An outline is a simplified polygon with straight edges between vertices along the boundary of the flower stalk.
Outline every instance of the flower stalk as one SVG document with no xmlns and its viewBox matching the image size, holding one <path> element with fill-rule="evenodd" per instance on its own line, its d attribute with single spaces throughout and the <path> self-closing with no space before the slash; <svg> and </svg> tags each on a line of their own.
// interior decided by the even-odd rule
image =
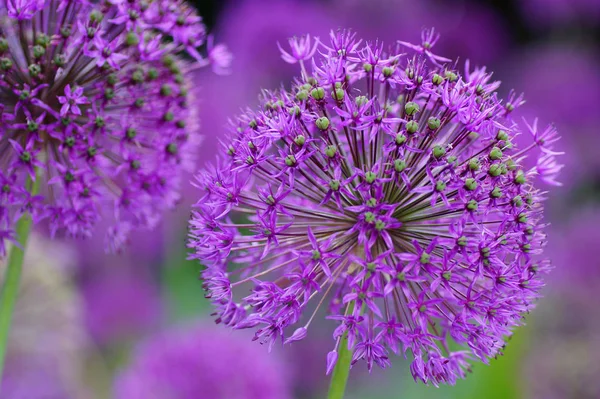
<svg viewBox="0 0 600 399">
<path fill-rule="evenodd" d="M 32 225 L 32 216 L 29 212 L 25 212 L 20 218 L 16 226 L 16 237 L 19 245 L 13 245 L 10 250 L 3 283 L 0 293 L 0 382 L 3 373 L 7 349 L 8 337 L 11 325 L 12 316 L 17 299 L 20 283 L 25 252 Z M 28 189 L 32 195 L 36 195 L 39 189 L 40 178 L 38 173 L 36 180 L 28 179 Z"/>
<path fill-rule="evenodd" d="M 340 343 L 338 357 L 331 379 L 331 381 L 328 393 L 328 399 L 342 399 L 344 396 L 350 371 L 353 350 L 348 348 L 348 336 L 346 331 L 342 337 Z M 353 313 L 354 302 L 351 302 L 348 307 L 347 315 Z"/>
</svg>

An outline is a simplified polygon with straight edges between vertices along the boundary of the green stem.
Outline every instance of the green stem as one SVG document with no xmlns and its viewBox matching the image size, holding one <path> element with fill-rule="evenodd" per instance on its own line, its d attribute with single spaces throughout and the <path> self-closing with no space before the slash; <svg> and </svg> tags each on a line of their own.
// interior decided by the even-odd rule
<svg viewBox="0 0 600 399">
<path fill-rule="evenodd" d="M 16 224 L 16 237 L 22 249 L 15 245 L 11 247 L 6 268 L 3 285 L 0 291 L 0 381 L 3 374 L 8 338 L 12 316 L 18 293 L 25 251 L 32 224 L 32 219 L 30 213 L 24 213 Z M 34 182 L 29 179 L 28 184 L 31 193 L 35 195 L 39 188 L 40 177 L 38 176 Z"/>
<path fill-rule="evenodd" d="M 353 351 L 348 348 L 348 344 L 347 331 L 343 335 L 339 345 L 338 358 L 333 372 L 327 398 L 330 399 L 343 399 L 349 375 Z M 352 313 L 354 308 L 354 302 L 350 302 L 346 310 L 346 314 Z"/>
</svg>

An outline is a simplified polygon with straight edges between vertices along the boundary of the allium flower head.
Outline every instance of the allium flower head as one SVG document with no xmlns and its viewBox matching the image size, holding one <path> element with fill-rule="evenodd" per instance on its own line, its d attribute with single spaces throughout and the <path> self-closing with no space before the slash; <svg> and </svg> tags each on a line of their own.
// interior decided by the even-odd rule
<svg viewBox="0 0 600 399">
<path fill-rule="evenodd" d="M 514 121 L 510 115 L 523 101 L 513 94 L 504 102 L 495 92 L 499 85 L 484 68 L 466 68 L 464 75 L 432 48 L 437 38 L 433 31 L 423 33 L 424 42 L 414 46 L 401 42 L 387 51 L 382 43 L 361 43 L 351 32 L 331 32 L 330 44 L 322 44 L 309 62 L 298 49 L 307 41 L 291 42 L 292 50 L 283 55 L 287 61 L 298 61 L 302 72 L 290 91 L 265 92 L 259 110 L 247 112 L 234 121 L 221 162 L 199 174 L 197 184 L 203 193 L 191 220 L 191 245 L 204 266 L 205 289 L 217 308 L 218 321 L 236 328 L 257 328 L 255 339 L 271 344 L 278 339 L 289 342 L 305 338 L 318 309 L 326 306 L 336 325 L 334 350 L 327 355 L 327 370 L 333 369 L 344 334 L 353 353 L 353 363 L 364 359 L 369 369 L 375 364 L 386 368 L 391 353 L 412 357 L 412 376 L 428 384 L 451 383 L 464 376 L 472 360 L 486 361 L 500 353 L 506 338 L 534 305 L 548 262 L 540 256 L 545 239 L 542 217 L 544 195 L 532 184 L 541 170 L 547 182 L 555 182 L 556 167 L 549 167 L 554 158 L 555 131 Z M 525 169 L 524 158 L 532 151 L 543 157 L 544 168 Z M 529 134 L 531 145 L 518 149 L 513 137 Z"/>
<path fill-rule="evenodd" d="M 210 398 L 215 399 L 290 399 L 283 366 L 273 358 L 251 346 L 241 338 L 202 324 L 194 326 L 160 333 L 138 347 L 134 353 L 131 364 L 118 377 L 115 389 L 115 398 L 120 399 L 171 398 L 186 399 Z"/>
<path fill-rule="evenodd" d="M 109 246 L 119 247 L 132 227 L 153 227 L 163 210 L 174 205 L 178 198 L 181 173 L 192 166 L 191 156 L 198 141 L 194 97 L 187 84 L 190 69 L 213 62 L 218 64 L 218 70 L 225 70 L 229 59 L 223 47 L 215 47 L 206 59 L 196 50 L 205 43 L 206 33 L 200 17 L 181 0 L 93 2 L 82 0 L 0 0 L 0 147 L 3 155 L 0 164 L 1 197 L 0 202 L 0 228 L 3 238 L 12 238 L 12 225 L 24 210 L 31 211 L 36 220 L 48 218 L 52 232 L 65 228 L 72 235 L 88 235 L 101 216 L 112 222 L 108 230 Z M 41 195 L 33 196 L 28 193 L 28 180 L 44 178 Z M 179 56 L 182 52 L 191 56 L 187 62 Z"/>
</svg>

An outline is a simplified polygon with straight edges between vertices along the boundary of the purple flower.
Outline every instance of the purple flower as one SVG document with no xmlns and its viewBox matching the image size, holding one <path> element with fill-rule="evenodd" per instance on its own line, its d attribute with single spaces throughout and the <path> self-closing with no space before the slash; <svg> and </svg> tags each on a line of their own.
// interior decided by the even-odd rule
<svg viewBox="0 0 600 399">
<path fill-rule="evenodd" d="M 3 154 L 0 171 L 5 182 L 0 206 L 2 241 L 13 236 L 12 229 L 28 198 L 29 180 L 43 179 L 40 196 L 30 206 L 36 222 L 48 218 L 51 232 L 66 230 L 70 235 L 89 236 L 99 220 L 104 219 L 108 249 L 118 249 L 134 228 L 150 228 L 156 225 L 164 211 L 178 203 L 182 175 L 193 168 L 194 155 L 199 142 L 196 103 L 189 80 L 193 68 L 213 63 L 219 71 L 226 70 L 230 59 L 223 45 L 211 46 L 205 59 L 196 49 L 206 43 L 205 29 L 195 11 L 179 0 L 138 1 L 97 3 L 33 0 L 0 0 L 1 19 L 0 32 L 0 148 Z M 195 58 L 192 62 L 178 55 L 186 52 Z"/>
<path fill-rule="evenodd" d="M 522 10 L 527 18 L 526 19 L 530 24 L 545 28 L 546 26 L 558 23 L 574 23 L 579 25 L 583 22 L 597 23 L 600 19 L 600 3 L 595 0 L 520 0 L 517 4 Z"/>
<path fill-rule="evenodd" d="M 464 76 L 450 64 L 438 66 L 443 61 L 429 45 L 426 53 L 411 45 L 389 54 L 360 41 L 350 32 L 332 32 L 330 46 L 320 45 L 312 60 L 298 60 L 303 76 L 294 81 L 292 91 L 264 92 L 259 110 L 245 112 L 233 124 L 219 163 L 200 172 L 197 185 L 204 195 L 197 203 L 190 226 L 190 246 L 206 268 L 203 274 L 208 297 L 213 297 L 219 322 L 238 328 L 257 328 L 255 339 L 270 345 L 294 334 L 299 326 L 308 329 L 319 309 L 326 306 L 338 324 L 350 325 L 356 360 L 387 367 L 389 351 L 396 352 L 398 347 L 415 359 L 412 368 L 416 378 L 431 384 L 450 383 L 463 377 L 469 360 L 484 360 L 497 355 L 513 327 L 522 324 L 522 314 L 532 309 L 542 278 L 533 268 L 540 258 L 545 239 L 542 217 L 544 195 L 533 186 L 537 171 L 521 167 L 528 152 L 555 156 L 549 141 L 519 149 L 512 140 L 528 127 L 519 124 L 494 90 L 497 86 L 483 70 L 469 71 Z M 264 199 L 265 188 L 281 187 L 276 207 Z M 335 362 L 341 339 L 338 329 L 334 349 L 328 356 L 328 371 Z M 445 343 L 450 336 L 465 349 L 454 353 Z M 397 333 L 384 333 L 391 320 Z M 226 291 L 222 289 L 224 276 L 231 281 Z M 406 171 L 407 184 L 396 176 Z M 250 289 L 249 296 L 235 294 Z"/>
<path fill-rule="evenodd" d="M 283 365 L 243 340 L 224 331 L 200 324 L 189 328 L 182 328 L 157 334 L 137 348 L 130 364 L 119 376 L 115 388 L 115 399 L 167 398 L 192 399 L 201 398 L 228 399 L 284 399 L 291 398 Z"/>
</svg>

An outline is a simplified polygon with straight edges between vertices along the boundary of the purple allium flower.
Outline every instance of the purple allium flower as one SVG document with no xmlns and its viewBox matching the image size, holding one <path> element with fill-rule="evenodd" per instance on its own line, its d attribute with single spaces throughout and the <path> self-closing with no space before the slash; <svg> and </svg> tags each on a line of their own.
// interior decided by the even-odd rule
<svg viewBox="0 0 600 399">
<path fill-rule="evenodd" d="M 225 331 L 201 324 L 188 328 L 182 328 L 157 334 L 138 347 L 134 353 L 131 364 L 118 377 L 115 388 L 115 399 L 169 398 L 188 399 L 206 398 L 219 399 L 290 399 L 283 365 L 240 337 L 234 336 Z"/>
<path fill-rule="evenodd" d="M 367 365 L 389 366 L 389 352 L 411 356 L 413 377 L 429 384 L 450 383 L 465 376 L 470 360 L 486 361 L 500 353 L 506 338 L 533 306 L 548 262 L 541 255 L 545 240 L 542 218 L 544 194 L 533 186 L 538 171 L 520 166 L 530 151 L 554 157 L 552 128 L 539 134 L 510 116 L 520 101 L 501 101 L 495 91 L 499 85 L 484 68 L 467 68 L 464 74 L 435 54 L 433 40 L 408 47 L 397 45 L 386 51 L 382 43 L 361 43 L 350 31 L 331 32 L 330 44 L 321 44 L 311 61 L 302 61 L 299 53 L 294 57 L 302 70 L 291 91 L 264 92 L 260 109 L 247 112 L 234 121 L 218 164 L 199 173 L 197 185 L 203 193 L 190 222 L 190 245 L 206 268 L 203 273 L 208 297 L 214 302 L 218 322 L 237 328 L 257 328 L 255 339 L 271 345 L 276 341 L 292 342 L 304 337 L 319 308 L 327 307 L 337 327 L 334 333 L 335 346 L 327 357 L 327 371 L 334 367 L 342 336 L 347 334 L 349 347 L 354 350 L 353 363 L 363 359 Z M 529 135 L 531 144 L 519 150 L 512 139 L 519 134 Z M 463 348 L 448 345 L 452 339 Z"/>
<path fill-rule="evenodd" d="M 218 71 L 227 69 L 229 59 L 223 46 L 212 47 L 206 59 L 196 49 L 204 44 L 206 35 L 201 19 L 194 10 L 180 0 L 109 2 L 29 0 L 0 0 L 0 148 L 4 156 L 0 167 L 0 179 L 3 183 L 0 207 L 2 237 L 11 239 L 14 223 L 26 209 L 31 211 L 36 221 L 48 218 L 52 234 L 63 229 L 72 235 L 89 236 L 100 218 L 107 220 L 109 248 L 115 249 L 122 244 L 133 227 L 154 227 L 164 210 L 175 206 L 179 196 L 181 174 L 193 166 L 192 158 L 198 141 L 195 99 L 188 83 L 191 69 L 214 62 Z M 41 195 L 32 197 L 27 193 L 28 179 L 44 179 Z M 179 56 L 183 51 L 192 57 L 188 62 Z"/>
</svg>

